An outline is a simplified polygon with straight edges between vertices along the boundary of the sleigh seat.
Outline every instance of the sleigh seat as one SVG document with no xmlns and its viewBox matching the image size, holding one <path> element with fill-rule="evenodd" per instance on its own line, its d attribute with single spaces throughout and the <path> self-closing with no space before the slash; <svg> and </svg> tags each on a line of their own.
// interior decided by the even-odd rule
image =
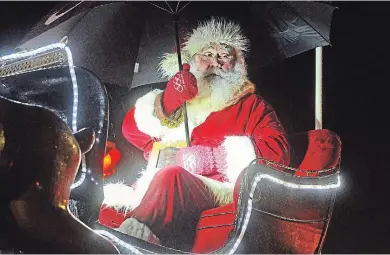
<svg viewBox="0 0 390 255">
<path fill-rule="evenodd" d="M 340 162 L 341 144 L 339 137 L 333 132 L 329 130 L 312 130 L 308 132 L 296 135 L 290 139 L 294 143 L 299 143 L 306 142 L 306 152 L 301 164 L 295 169 L 291 167 L 284 167 L 285 174 L 294 178 L 309 179 L 313 181 L 337 173 Z M 225 245 L 228 240 L 231 233 L 236 226 L 237 206 L 236 202 L 223 206 L 203 211 L 197 225 L 195 241 L 192 250 L 195 253 L 208 253 L 216 251 Z M 319 252 L 321 245 L 321 241 L 324 238 L 323 233 L 326 224 L 299 224 L 286 224 L 286 233 L 292 233 L 288 240 L 286 246 L 291 248 L 290 251 L 296 253 L 310 253 Z M 112 208 L 102 205 L 99 217 L 100 224 L 112 228 L 118 228 L 125 219 L 126 215 L 119 212 Z M 302 210 L 302 217 L 306 217 L 304 211 L 310 211 L 310 205 L 308 204 L 303 208 L 296 207 L 292 210 Z M 299 159 L 303 149 L 299 148 L 293 151 L 295 160 Z M 242 181 L 242 177 L 237 181 L 234 193 L 237 198 L 240 186 Z M 278 202 L 282 203 L 285 198 L 283 194 L 278 195 L 273 202 Z M 283 213 L 284 208 L 277 208 Z M 272 162 L 268 163 L 272 166 Z"/>
<path fill-rule="evenodd" d="M 278 166 L 273 165 L 272 162 L 268 162 L 268 167 L 277 174 L 282 174 L 284 178 L 292 178 L 299 182 L 300 179 L 315 182 L 327 176 L 334 176 L 338 171 L 338 167 L 340 163 L 341 143 L 339 137 L 334 132 L 324 129 L 322 130 L 312 130 L 308 132 L 293 135 L 289 137 L 292 149 L 292 167 Z M 219 251 L 223 247 L 227 245 L 239 223 L 238 212 L 241 208 L 238 209 L 240 202 L 236 202 L 223 206 L 207 210 L 201 214 L 197 227 L 195 240 L 191 252 L 198 253 L 207 253 Z M 324 228 L 326 230 L 329 218 L 323 224 L 315 225 L 316 224 L 309 225 L 300 222 L 293 226 L 288 224 L 285 227 L 286 235 L 292 235 L 282 242 L 285 247 L 281 253 L 288 252 L 308 252 L 310 253 L 319 252 L 324 238 Z M 99 223 L 108 228 L 118 228 L 127 216 L 103 204 L 99 216 Z M 130 100 L 127 100 L 127 109 L 130 109 L 138 98 L 155 88 L 163 88 L 164 84 L 155 84 L 136 88 L 131 90 Z M 305 211 L 310 211 L 310 205 L 289 205 L 295 208 L 275 208 L 281 215 L 285 214 L 284 210 Z M 243 184 L 243 176 L 247 174 L 247 169 L 241 175 L 236 184 L 234 195 L 238 201 L 240 196 L 240 188 Z M 283 204 L 285 199 L 283 192 L 279 192 L 271 201 L 277 201 Z M 321 210 L 325 211 L 329 211 L 333 204 L 329 201 L 322 205 Z M 122 162 L 122 167 L 126 166 L 126 169 L 133 162 Z M 122 145 L 132 149 L 138 150 L 129 143 Z M 121 169 L 117 172 L 121 174 Z M 120 113 L 124 116 L 125 112 Z M 318 203 L 316 200 L 312 203 Z M 306 240 L 300 242 L 297 240 Z"/>
</svg>

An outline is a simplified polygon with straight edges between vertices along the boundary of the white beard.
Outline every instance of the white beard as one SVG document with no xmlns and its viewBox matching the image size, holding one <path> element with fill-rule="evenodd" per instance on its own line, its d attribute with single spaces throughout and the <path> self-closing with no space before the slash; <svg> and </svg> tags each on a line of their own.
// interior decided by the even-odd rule
<svg viewBox="0 0 390 255">
<path fill-rule="evenodd" d="M 227 72 L 221 71 L 223 70 L 214 69 L 208 72 L 200 72 L 194 68 L 191 67 L 191 71 L 197 79 L 198 91 L 198 95 L 192 100 L 188 104 L 189 108 L 199 108 L 196 110 L 201 111 L 199 107 L 208 109 L 212 111 L 217 111 L 221 110 L 226 107 L 227 103 L 231 100 L 233 96 L 243 85 L 247 79 L 246 74 L 245 66 L 237 62 L 232 71 Z M 192 61 L 191 66 L 193 67 L 196 65 Z"/>
<path fill-rule="evenodd" d="M 198 83 L 198 95 L 186 104 L 187 108 L 188 125 L 190 136 L 192 133 L 193 129 L 197 127 L 206 121 L 210 114 L 221 111 L 227 107 L 237 92 L 245 85 L 247 81 L 245 73 L 245 67 L 238 64 L 229 72 L 222 72 L 217 76 L 208 76 L 209 73 L 206 74 L 191 70 L 197 79 Z M 162 127 L 158 134 L 156 133 L 155 137 L 159 137 L 162 142 L 185 141 L 185 133 L 184 122 L 179 127 L 175 128 Z M 155 97 L 149 97 L 152 98 L 151 103 L 146 98 L 144 103 L 139 103 L 140 106 L 144 104 L 148 107 L 153 108 Z M 145 124 L 145 130 L 153 129 L 149 124 Z M 138 118 L 140 119 L 144 119 L 142 113 Z M 155 122 L 159 120 L 155 117 L 153 117 Z M 160 93 L 158 91 L 153 93 Z"/>
</svg>

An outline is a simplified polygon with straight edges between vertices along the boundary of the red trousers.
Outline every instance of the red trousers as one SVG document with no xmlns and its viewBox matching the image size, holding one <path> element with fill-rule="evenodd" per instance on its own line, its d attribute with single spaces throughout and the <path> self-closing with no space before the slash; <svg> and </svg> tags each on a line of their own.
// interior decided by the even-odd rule
<svg viewBox="0 0 390 255">
<path fill-rule="evenodd" d="M 202 211 L 213 208 L 218 206 L 215 202 L 211 193 L 203 182 L 182 168 L 177 166 L 172 166 L 164 168 L 158 172 L 151 183 L 143 199 L 140 204 L 128 217 L 135 218 L 149 227 L 152 231 L 161 241 L 164 246 L 187 251 L 191 250 L 195 236 L 197 223 L 201 215 Z"/>
</svg>

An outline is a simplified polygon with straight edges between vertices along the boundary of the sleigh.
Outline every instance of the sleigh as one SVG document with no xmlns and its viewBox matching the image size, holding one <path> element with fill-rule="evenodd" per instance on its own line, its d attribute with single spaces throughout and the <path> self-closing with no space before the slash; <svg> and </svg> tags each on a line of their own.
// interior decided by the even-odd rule
<svg viewBox="0 0 390 255">
<path fill-rule="evenodd" d="M 27 52 L 9 59 L 2 59 L 0 95 L 0 122 L 3 127 L 6 146 L 0 157 L 8 155 L 7 164 L 0 164 L 3 184 L 1 203 L 3 225 L 0 250 L 13 252 L 44 253 L 184 253 L 178 250 L 154 244 L 120 233 L 113 229 L 119 226 L 126 215 L 103 204 L 103 180 L 117 179 L 123 167 L 139 168 L 145 164 L 140 151 L 123 141 L 117 142 L 117 149 L 121 151 L 121 159 L 118 164 L 116 173 L 108 177 L 103 177 L 103 159 L 106 154 L 106 145 L 115 128 L 109 128 L 109 97 L 105 87 L 95 75 L 85 69 L 74 67 L 71 61 L 71 52 L 63 44 L 36 52 Z M 235 185 L 234 194 L 238 202 L 204 211 L 197 225 L 194 244 L 190 249 L 191 253 L 320 253 L 325 239 L 332 214 L 337 189 L 340 185 L 339 169 L 341 150 L 340 138 L 334 132 L 324 129 L 317 129 L 289 137 L 293 151 L 293 163 L 289 166 L 278 165 L 266 159 L 259 158 L 243 170 Z M 161 88 L 164 84 L 152 84 L 127 91 L 126 108 L 130 108 L 138 98 L 154 88 Z M 92 132 L 77 133 L 83 128 L 88 128 Z M 133 181 L 130 176 L 127 185 Z M 116 94 L 108 88 L 108 93 Z M 116 93 L 124 95 L 119 89 Z"/>
<path fill-rule="evenodd" d="M 235 185 L 234 196 L 240 197 L 238 202 L 204 211 L 201 216 L 197 226 L 195 241 L 190 251 L 196 253 L 230 253 L 237 248 L 233 243 L 239 246 L 240 235 L 246 235 L 245 246 L 236 253 L 315 253 L 321 250 L 330 218 L 336 192 L 339 183 L 338 174 L 341 151 L 341 143 L 339 137 L 334 132 L 324 129 L 319 129 L 289 136 L 293 155 L 292 166 L 283 166 L 261 158 L 262 164 L 253 164 L 243 171 Z M 129 240 L 128 236 L 110 230 L 119 227 L 126 217 L 126 213 L 122 213 L 107 205 L 103 204 L 99 216 L 99 223 L 105 227 L 99 233 L 109 238 L 114 234 L 123 240 Z M 138 98 L 155 88 L 163 89 L 164 84 L 153 84 L 132 89 L 127 101 L 127 108 L 133 106 Z M 123 150 L 130 155 L 136 155 L 139 150 L 135 147 L 126 143 L 127 150 Z M 127 178 L 120 174 L 124 170 L 118 170 L 116 176 L 111 176 L 108 181 L 117 179 L 121 180 Z M 118 168 L 127 168 L 133 163 L 124 161 Z M 135 168 L 139 169 L 146 166 L 139 161 Z M 164 148 L 162 144 L 158 144 L 156 150 Z M 156 160 L 152 160 L 152 164 L 157 165 Z M 124 247 L 124 252 L 132 251 Z M 131 158 L 124 154 L 122 158 Z M 255 201 L 246 201 L 256 197 Z M 244 224 L 245 220 L 250 218 L 249 222 Z M 166 250 L 168 254 L 174 251 Z M 179 143 L 178 147 L 185 146 Z M 248 210 L 248 205 L 253 208 Z M 267 246 L 262 240 L 266 240 Z M 157 152 L 154 158 L 158 157 Z"/>
</svg>

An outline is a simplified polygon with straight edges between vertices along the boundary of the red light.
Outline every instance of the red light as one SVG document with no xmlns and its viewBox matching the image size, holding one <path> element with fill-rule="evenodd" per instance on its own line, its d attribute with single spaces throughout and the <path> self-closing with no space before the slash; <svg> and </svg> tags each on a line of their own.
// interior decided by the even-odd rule
<svg viewBox="0 0 390 255">
<path fill-rule="evenodd" d="M 120 159 L 120 152 L 115 147 L 110 150 L 107 153 L 104 158 L 103 163 L 103 177 L 108 177 L 113 175 L 116 171 L 116 166 Z"/>
<path fill-rule="evenodd" d="M 105 172 L 109 167 L 110 167 L 112 163 L 111 156 L 110 154 L 107 154 L 104 158 L 103 168 Z"/>
</svg>

